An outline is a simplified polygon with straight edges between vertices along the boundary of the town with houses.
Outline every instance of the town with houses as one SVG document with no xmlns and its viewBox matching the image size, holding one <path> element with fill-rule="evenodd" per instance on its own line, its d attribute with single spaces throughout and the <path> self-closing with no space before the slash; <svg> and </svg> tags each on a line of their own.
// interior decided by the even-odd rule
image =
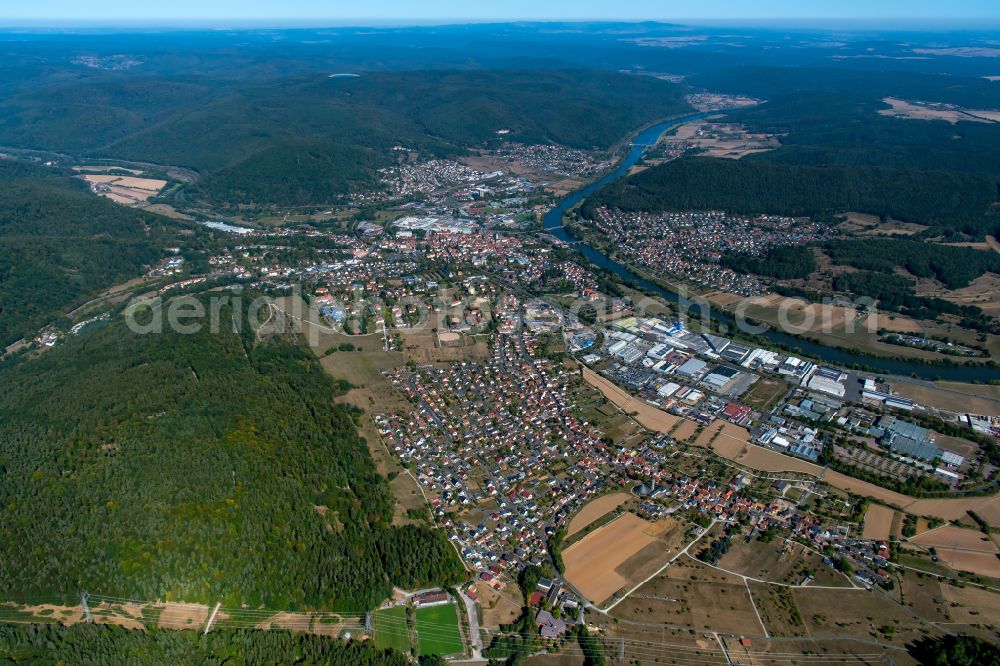
<svg viewBox="0 0 1000 666">
<path fill-rule="evenodd" d="M 775 246 L 795 246 L 831 238 L 831 228 L 827 225 L 795 218 L 767 215 L 752 217 L 738 216 L 715 211 L 654 214 L 626 212 L 599 208 L 593 219 L 573 229 L 589 238 L 592 232 L 605 239 L 622 261 L 651 271 L 654 275 L 675 278 L 704 289 L 718 290 L 743 296 L 757 296 L 766 292 L 767 284 L 758 276 L 741 273 L 720 265 L 720 259 L 727 253 L 734 252 L 758 256 Z"/>
<path fill-rule="evenodd" d="M 506 171 L 483 172 L 458 162 L 434 160 L 402 164 L 384 172 L 384 190 L 355 202 L 364 205 L 406 198 L 393 214 L 327 226 L 252 228 L 214 221 L 202 224 L 225 241 L 207 260 L 210 271 L 193 277 L 179 252 L 154 267 L 147 276 L 164 299 L 211 284 L 284 296 L 298 289 L 325 328 L 344 338 L 376 336 L 385 352 L 403 353 L 417 333 L 454 360 L 427 362 L 412 358 L 380 373 L 381 390 L 401 397 L 408 409 L 368 413 L 383 446 L 412 478 L 427 502 L 428 520 L 444 531 L 471 574 L 456 600 L 443 590 L 423 591 L 389 603 L 386 612 L 407 604 L 428 608 L 454 602 L 468 604 L 468 618 L 507 599 L 517 607 L 525 570 L 542 572 L 533 589 L 521 590 L 543 645 L 555 649 L 577 625 L 598 633 L 610 631 L 601 619 L 643 587 L 639 574 L 617 574 L 630 568 L 657 575 L 682 556 L 712 567 L 732 544 L 780 539 L 783 553 L 812 554 L 821 568 L 796 574 L 796 587 L 835 577 L 848 587 L 892 591 L 898 546 L 885 531 L 875 539 L 864 526 L 866 498 L 826 486 L 826 474 L 843 474 L 892 491 L 976 492 L 1000 473 L 975 442 L 934 431 L 927 417 L 989 437 L 1000 438 L 1000 418 L 939 410 L 898 395 L 885 377 L 841 368 L 721 335 L 664 309 L 644 312 L 636 295 L 586 262 L 572 247 L 549 236 L 531 233 L 545 207 L 544 185 Z M 758 255 L 774 245 L 797 245 L 827 238 L 828 226 L 781 217 L 745 218 L 712 211 L 647 216 L 601 209 L 592 225 L 615 244 L 617 257 L 703 287 L 752 297 L 768 290 L 761 280 L 719 266 L 720 256 L 733 249 Z M 608 549 L 598 536 L 632 524 L 659 550 L 652 556 L 626 552 L 615 570 L 586 548 Z M 527 157 L 558 176 L 590 175 L 599 163 L 567 173 L 574 156 L 531 149 Z M 105 315 L 81 321 L 65 332 L 49 326 L 36 340 L 47 347 L 106 319 Z M 761 473 L 748 461 L 762 455 L 786 461 L 791 474 Z M 580 530 L 573 523 L 610 497 L 616 500 Z M 520 149 L 507 144 L 497 155 L 525 157 Z M 472 655 L 481 655 L 485 643 L 470 634 Z M 487 353 L 461 357 L 470 343 Z"/>
</svg>

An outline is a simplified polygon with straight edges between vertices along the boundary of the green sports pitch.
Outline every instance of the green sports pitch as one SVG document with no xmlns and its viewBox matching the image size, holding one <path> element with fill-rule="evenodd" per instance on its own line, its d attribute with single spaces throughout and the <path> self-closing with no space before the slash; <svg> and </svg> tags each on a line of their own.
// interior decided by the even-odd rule
<svg viewBox="0 0 1000 666">
<path fill-rule="evenodd" d="M 380 649 L 394 649 L 404 653 L 409 653 L 411 646 L 406 616 L 406 608 L 401 606 L 386 609 L 378 610 L 373 613 L 373 622 L 375 634 L 375 644 Z"/>
<path fill-rule="evenodd" d="M 428 655 L 432 654 L 449 655 L 464 652 L 464 644 L 461 637 L 456 604 L 448 604 L 421 608 L 416 609 L 415 625 L 418 641 L 418 650 L 420 655 Z"/>
</svg>

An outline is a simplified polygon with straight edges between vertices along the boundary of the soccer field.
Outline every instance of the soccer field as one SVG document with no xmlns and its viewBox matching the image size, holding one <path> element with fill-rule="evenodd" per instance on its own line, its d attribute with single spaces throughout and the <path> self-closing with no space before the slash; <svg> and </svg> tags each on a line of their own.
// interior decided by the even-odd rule
<svg viewBox="0 0 1000 666">
<path fill-rule="evenodd" d="M 373 619 L 375 634 L 375 645 L 381 649 L 395 649 L 405 653 L 409 652 L 411 646 L 408 633 L 405 607 L 400 606 L 373 612 Z"/>
<path fill-rule="evenodd" d="M 420 655 L 440 654 L 445 655 L 460 653 L 464 651 L 464 646 L 459 629 L 459 622 L 455 603 L 416 609 L 416 628 L 418 640 L 418 650 Z"/>
</svg>

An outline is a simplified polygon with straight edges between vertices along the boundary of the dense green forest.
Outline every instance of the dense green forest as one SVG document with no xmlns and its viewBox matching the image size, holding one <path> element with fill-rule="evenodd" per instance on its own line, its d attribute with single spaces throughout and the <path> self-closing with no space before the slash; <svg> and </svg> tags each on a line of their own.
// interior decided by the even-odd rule
<svg viewBox="0 0 1000 666">
<path fill-rule="evenodd" d="M 990 251 L 984 251 L 961 247 L 893 239 L 858 239 L 827 242 L 826 248 L 835 264 L 850 266 L 865 270 L 891 273 L 897 268 L 903 268 L 917 277 L 937 279 L 950 289 L 966 287 L 974 280 L 987 272 L 1000 273 L 1000 254 Z"/>
<path fill-rule="evenodd" d="M 121 320 L 71 339 L 43 355 L 0 365 L 0 563 L 0 586 L 6 598 L 34 597 L 76 600 L 82 590 L 138 599 L 163 599 L 283 608 L 369 609 L 389 595 L 391 588 L 456 583 L 465 570 L 442 533 L 419 527 L 391 528 L 392 498 L 356 429 L 357 414 L 333 402 L 336 386 L 298 338 L 273 337 L 259 342 L 244 321 L 240 334 L 223 322 L 221 332 L 133 334 Z M 222 309 L 222 322 L 230 321 L 229 309 Z"/>
<path fill-rule="evenodd" d="M 991 231 L 1000 226 L 1000 218 L 986 213 L 996 198 L 996 181 L 986 174 L 963 174 L 939 171 L 920 171 L 878 166 L 795 166 L 759 160 L 731 160 L 718 158 L 688 157 L 662 164 L 605 187 L 584 202 L 582 213 L 590 217 L 595 207 L 606 206 L 626 211 L 719 210 L 742 214 L 779 214 L 793 216 L 816 216 L 847 211 L 854 211 L 916 222 Z"/>
<path fill-rule="evenodd" d="M 746 157 L 735 163 L 707 158 L 688 159 L 658 167 L 629 179 L 634 188 L 613 187 L 594 198 L 631 209 L 715 208 L 744 213 L 764 212 L 809 215 L 852 210 L 932 225 L 928 234 L 965 234 L 977 237 L 1000 230 L 1000 215 L 990 207 L 997 199 L 997 185 L 1000 180 L 1000 125 L 994 123 L 911 120 L 880 115 L 879 111 L 890 108 L 882 99 L 891 96 L 907 100 L 950 103 L 973 109 L 1000 109 L 1000 88 L 981 78 L 823 67 L 753 67 L 704 73 L 693 77 L 692 83 L 711 89 L 753 95 L 768 101 L 760 106 L 730 111 L 727 119 L 744 124 L 751 131 L 778 135 L 780 148 Z"/>
<path fill-rule="evenodd" d="M 371 184 L 371 173 L 384 162 L 373 150 L 344 145 L 301 142 L 272 146 L 233 166 L 211 174 L 190 190 L 194 196 L 213 199 L 233 205 L 306 205 L 317 202 L 334 202 L 342 195 Z"/>
<path fill-rule="evenodd" d="M 840 100 L 877 99 L 887 96 L 918 100 L 933 100 L 974 108 L 990 108 L 1000 105 L 1000 90 L 989 81 L 979 76 L 957 73 L 944 75 L 946 61 L 962 59 L 944 58 L 936 61 L 931 71 L 898 71 L 880 64 L 866 69 L 861 62 L 842 67 L 812 65 L 797 67 L 754 65 L 737 68 L 720 68 L 693 76 L 690 80 L 691 84 L 731 93 L 746 94 L 762 99 L 773 100 L 801 93 L 832 95 L 828 103 L 836 103 Z M 927 64 L 914 61 L 913 65 L 919 69 L 928 69 Z M 824 107 L 813 109 L 814 114 L 824 114 Z"/>
<path fill-rule="evenodd" d="M 107 666 L 142 664 L 146 666 L 215 666 L 223 664 L 230 666 L 269 664 L 298 664 L 302 666 L 406 666 L 409 662 L 402 653 L 380 650 L 355 642 L 345 644 L 338 640 L 287 631 L 217 630 L 203 636 L 200 632 L 158 630 L 140 631 L 109 625 L 78 624 L 70 627 L 53 624 L 37 625 L 0 625 L 0 664 Z"/>
<path fill-rule="evenodd" d="M 39 327 L 57 318 L 66 310 L 85 301 L 99 291 L 137 276 L 164 255 L 164 248 L 179 243 L 177 232 L 183 225 L 156 215 L 142 213 L 94 196 L 80 183 L 61 171 L 0 158 L 0 345 L 4 346 L 26 335 L 34 335 Z"/>
<path fill-rule="evenodd" d="M 432 156 L 459 153 L 466 148 L 498 141 L 497 130 L 510 129 L 506 139 L 530 143 L 554 142 L 573 147 L 605 149 L 652 118 L 688 111 L 682 87 L 652 78 L 585 69 L 498 70 L 367 72 L 357 77 L 328 78 L 327 74 L 259 81 L 225 81 L 208 90 L 204 81 L 197 84 L 167 79 L 161 92 L 149 78 L 127 79 L 104 87 L 89 83 L 25 92 L 0 101 L 0 144 L 191 167 L 206 176 L 193 194 L 218 203 L 264 202 L 281 205 L 326 203 L 353 186 L 372 183 L 376 167 L 390 164 L 393 146 L 402 145 Z"/>
<path fill-rule="evenodd" d="M 742 273 L 748 273 L 772 277 L 779 279 L 799 279 L 807 277 L 816 269 L 816 262 L 812 248 L 805 246 L 776 246 L 768 249 L 766 253 L 759 257 L 743 254 L 729 254 L 722 257 L 721 261 L 722 265 Z"/>
</svg>

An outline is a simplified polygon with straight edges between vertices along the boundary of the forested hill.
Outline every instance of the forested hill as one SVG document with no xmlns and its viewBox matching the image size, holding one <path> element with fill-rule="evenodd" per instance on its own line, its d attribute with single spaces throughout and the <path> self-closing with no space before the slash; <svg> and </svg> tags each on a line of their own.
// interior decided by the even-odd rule
<svg viewBox="0 0 1000 666">
<path fill-rule="evenodd" d="M 988 175 L 865 166 L 793 166 L 758 160 L 734 160 L 700 157 L 688 157 L 669 162 L 609 185 L 587 200 L 582 212 L 589 217 L 595 207 L 606 206 L 628 211 L 700 210 L 712 209 L 747 214 L 769 213 L 796 216 L 806 216 L 854 211 L 980 233 L 1000 228 L 1000 217 L 987 213 L 996 197 L 996 182 Z"/>
<path fill-rule="evenodd" d="M 122 80 L 102 89 L 92 82 L 19 93 L 0 102 L 0 144 L 191 167 L 206 176 L 193 195 L 218 203 L 291 205 L 329 202 L 331 197 L 372 182 L 375 169 L 390 163 L 397 144 L 436 156 L 499 140 L 498 130 L 511 130 L 506 139 L 529 143 L 552 142 L 578 148 L 608 148 L 650 119 L 689 111 L 680 86 L 653 78 L 582 69 L 362 72 L 360 76 L 331 78 L 326 74 L 261 81 L 220 81 L 216 87 L 165 78 L 162 91 L 148 78 Z"/>
<path fill-rule="evenodd" d="M 73 338 L 38 357 L 0 365 L 0 589 L 5 596 L 78 600 L 81 590 L 129 598 L 183 600 L 232 606 L 366 610 L 388 597 L 393 585 L 408 588 L 456 582 L 463 569 L 453 549 L 441 533 L 418 527 L 391 528 L 392 500 L 346 407 L 334 404 L 334 383 L 298 338 L 272 338 L 258 342 L 252 330 L 234 334 L 225 308 L 219 333 L 133 335 L 121 320 Z"/>
<path fill-rule="evenodd" d="M 1000 179 L 1000 123 L 934 121 L 884 116 L 878 111 L 890 108 L 882 99 L 893 94 L 909 100 L 949 103 L 977 109 L 1000 109 L 1000 87 L 984 79 L 847 70 L 764 68 L 699 76 L 694 81 L 724 90 L 766 96 L 769 100 L 760 106 L 727 113 L 729 120 L 743 124 L 751 131 L 778 135 L 780 148 L 746 157 L 737 162 L 696 157 L 657 167 L 601 192 L 589 205 L 609 204 L 631 209 L 715 208 L 744 213 L 765 212 L 800 215 L 856 211 L 932 225 L 929 235 L 982 237 L 1000 230 L 1000 215 L 995 207 Z"/>
<path fill-rule="evenodd" d="M 163 256 L 164 248 L 178 244 L 177 232 L 185 225 L 159 216 L 140 212 L 117 205 L 90 193 L 84 184 L 58 170 L 0 158 L 0 346 L 5 346 L 23 336 L 35 334 L 39 328 L 102 290 L 140 275 Z"/>
</svg>

